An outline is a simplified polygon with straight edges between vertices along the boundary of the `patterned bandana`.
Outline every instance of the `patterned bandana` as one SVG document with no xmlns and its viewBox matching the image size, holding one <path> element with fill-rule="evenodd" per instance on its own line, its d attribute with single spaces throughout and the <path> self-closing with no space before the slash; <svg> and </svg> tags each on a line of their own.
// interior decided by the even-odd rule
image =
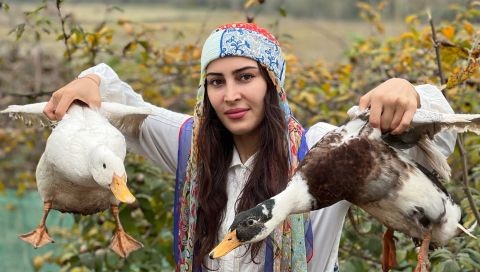
<svg viewBox="0 0 480 272">
<path fill-rule="evenodd" d="M 179 253 L 177 264 L 177 271 L 198 271 L 192 267 L 193 260 L 194 242 L 198 203 L 198 184 L 196 180 L 197 163 L 195 159 L 198 151 L 197 146 L 198 125 L 202 117 L 203 106 L 205 71 L 209 63 L 215 59 L 230 56 L 244 56 L 255 60 L 268 69 L 269 75 L 277 89 L 280 104 L 288 124 L 288 130 L 285 135 L 288 139 L 291 174 L 298 165 L 298 151 L 300 146 L 303 129 L 299 123 L 293 117 L 287 102 L 284 86 L 286 64 L 277 40 L 266 30 L 254 24 L 237 23 L 220 26 L 208 37 L 203 47 L 201 59 L 201 76 L 194 115 L 191 148 L 180 204 L 178 231 L 178 242 L 175 251 Z M 307 262 L 311 257 L 311 248 L 305 238 L 308 228 L 310 227 L 308 213 L 297 215 L 291 215 L 279 226 L 275 230 L 271 235 L 273 246 L 267 242 L 267 252 L 265 260 L 265 271 L 271 271 L 271 266 L 275 272 L 285 271 L 307 271 Z"/>
</svg>

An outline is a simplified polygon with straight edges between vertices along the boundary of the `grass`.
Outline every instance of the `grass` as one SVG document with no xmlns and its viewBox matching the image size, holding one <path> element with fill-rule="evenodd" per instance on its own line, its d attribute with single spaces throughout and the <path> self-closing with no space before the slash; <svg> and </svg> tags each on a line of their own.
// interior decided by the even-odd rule
<svg viewBox="0 0 480 272">
<path fill-rule="evenodd" d="M 104 4 L 80 4 L 67 1 L 62 5 L 62 14 L 71 14 L 83 26 L 88 29 L 105 19 L 114 24 L 120 19 L 130 20 L 146 26 L 153 30 L 156 39 L 160 45 L 175 43 L 201 43 L 216 26 L 230 22 L 244 21 L 246 16 L 243 10 L 227 10 L 207 8 L 187 9 L 159 4 L 140 5 L 126 4 L 117 5 L 124 11 L 115 10 L 107 12 L 112 6 Z M 367 36 L 374 33 L 372 26 L 364 22 L 357 21 L 330 20 L 283 17 L 278 14 L 265 14 L 259 13 L 256 22 L 272 31 L 284 46 L 287 51 L 296 54 L 302 61 L 309 62 L 316 59 L 322 59 L 328 62 L 335 62 L 341 60 L 345 51 L 356 36 Z M 9 13 L 0 12 L 0 35 L 14 41 L 14 35 L 6 35 L 9 31 L 24 20 L 21 12 L 34 10 L 35 5 L 31 4 L 17 5 L 11 4 Z M 384 37 L 392 36 L 401 32 L 403 27 L 400 23 L 387 23 Z M 54 20 L 52 23 L 60 26 L 55 7 L 51 5 L 49 12 Z M 51 44 L 61 45 L 61 43 L 44 41 L 45 47 Z"/>
</svg>

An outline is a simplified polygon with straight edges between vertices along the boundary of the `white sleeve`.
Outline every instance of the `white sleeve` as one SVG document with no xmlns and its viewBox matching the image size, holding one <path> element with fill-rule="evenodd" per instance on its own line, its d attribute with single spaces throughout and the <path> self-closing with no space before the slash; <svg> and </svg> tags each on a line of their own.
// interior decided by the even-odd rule
<svg viewBox="0 0 480 272">
<path fill-rule="evenodd" d="M 102 63 L 80 72 L 79 78 L 83 77 L 89 74 L 97 74 L 100 78 L 100 94 L 103 101 L 113 102 L 141 107 L 150 107 L 154 113 L 147 118 L 142 125 L 139 137 L 134 137 L 130 135 L 125 135 L 129 149 L 137 153 L 144 155 L 155 163 L 159 165 L 166 170 L 172 173 L 176 171 L 178 152 L 178 142 L 180 129 L 182 125 L 189 116 L 158 107 L 144 101 L 141 95 L 137 93 L 126 83 L 121 80 L 113 69 L 106 64 Z"/>
</svg>

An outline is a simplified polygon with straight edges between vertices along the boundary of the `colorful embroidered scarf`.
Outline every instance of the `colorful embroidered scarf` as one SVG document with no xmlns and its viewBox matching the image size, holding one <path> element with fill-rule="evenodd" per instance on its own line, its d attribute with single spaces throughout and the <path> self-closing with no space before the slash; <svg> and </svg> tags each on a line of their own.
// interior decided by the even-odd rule
<svg viewBox="0 0 480 272">
<path fill-rule="evenodd" d="M 277 89 L 280 103 L 288 123 L 288 130 L 285 135 L 288 139 L 291 173 L 298 166 L 298 154 L 304 129 L 293 117 L 289 108 L 284 90 L 285 62 L 278 41 L 266 30 L 254 24 L 239 23 L 225 25 L 218 28 L 209 36 L 203 47 L 201 59 L 201 73 L 200 84 L 197 96 L 197 102 L 194 113 L 193 122 L 189 121 L 191 132 L 191 142 L 187 144 L 191 154 L 188 158 L 183 158 L 179 150 L 179 164 L 177 168 L 177 179 L 175 203 L 175 225 L 174 232 L 175 242 L 174 247 L 177 271 L 200 271 L 200 268 L 193 268 L 193 260 L 194 242 L 198 203 L 198 184 L 196 180 L 196 170 L 197 144 L 198 124 L 201 117 L 203 104 L 205 71 L 208 64 L 215 59 L 228 56 L 242 56 L 251 58 L 257 61 L 266 68 Z M 307 271 L 307 261 L 312 257 L 312 233 L 308 213 L 297 215 L 291 215 L 279 226 L 275 230 L 267 241 L 267 247 L 265 259 L 265 271 Z M 190 139 L 190 138 L 180 135 L 180 147 L 186 148 L 182 142 Z M 186 169 L 182 167 L 181 163 L 187 164 Z"/>
</svg>

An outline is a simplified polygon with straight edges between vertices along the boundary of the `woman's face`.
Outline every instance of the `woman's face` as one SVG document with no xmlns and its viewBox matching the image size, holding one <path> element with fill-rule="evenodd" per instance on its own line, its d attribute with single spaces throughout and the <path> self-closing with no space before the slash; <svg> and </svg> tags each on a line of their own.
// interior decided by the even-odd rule
<svg viewBox="0 0 480 272">
<path fill-rule="evenodd" d="M 206 76 L 207 92 L 208 98 L 216 113 L 223 124 L 233 135 L 240 136 L 246 136 L 258 134 L 259 126 L 264 118 L 264 100 L 267 90 L 267 82 L 262 76 L 259 68 L 257 62 L 249 58 L 235 56 L 216 59 L 207 66 Z"/>
</svg>

